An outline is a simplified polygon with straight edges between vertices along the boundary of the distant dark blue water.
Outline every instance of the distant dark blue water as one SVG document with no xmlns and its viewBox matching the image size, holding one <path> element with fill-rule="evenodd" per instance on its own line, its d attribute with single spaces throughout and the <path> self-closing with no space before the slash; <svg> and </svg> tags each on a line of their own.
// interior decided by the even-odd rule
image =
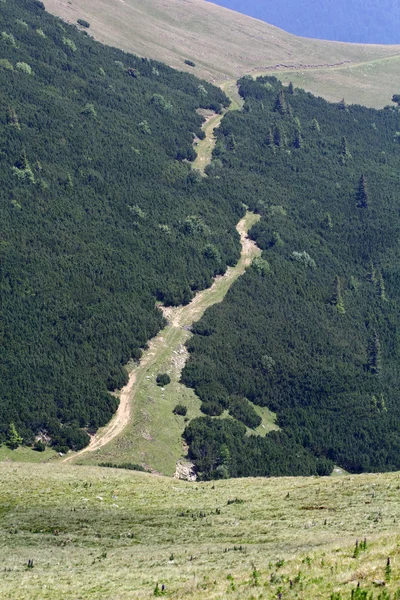
<svg viewBox="0 0 400 600">
<path fill-rule="evenodd" d="M 389 44 L 400 44 L 400 0 L 213 0 L 213 3 L 268 22 L 296 35 L 315 38 L 349 42 Z"/>
</svg>

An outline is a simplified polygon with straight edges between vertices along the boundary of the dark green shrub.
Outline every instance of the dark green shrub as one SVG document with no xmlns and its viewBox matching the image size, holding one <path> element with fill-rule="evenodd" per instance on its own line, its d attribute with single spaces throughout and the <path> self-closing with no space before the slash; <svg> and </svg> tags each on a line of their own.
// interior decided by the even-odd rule
<svg viewBox="0 0 400 600">
<path fill-rule="evenodd" d="M 158 374 L 156 378 L 156 382 L 158 386 L 162 387 L 165 386 L 169 384 L 171 380 L 169 375 L 167 374 Z"/>
<path fill-rule="evenodd" d="M 116 464 L 109 462 L 103 462 L 98 464 L 100 467 L 121 469 L 137 471 L 142 472 L 150 472 L 145 468 L 141 465 L 134 463 L 128 463 Z"/>
<path fill-rule="evenodd" d="M 140 360 L 141 356 L 142 358 L 143 351 L 139 348 L 134 348 L 132 351 L 132 358 L 135 360 Z"/>
<path fill-rule="evenodd" d="M 184 61 L 186 65 L 193 67 L 197 66 L 196 65 L 194 62 L 188 59 L 187 59 Z"/>
<path fill-rule="evenodd" d="M 33 450 L 40 452 L 44 452 L 46 448 L 46 446 L 41 440 L 37 440 L 34 444 L 33 446 Z"/>
<path fill-rule="evenodd" d="M 201 405 L 201 411 L 205 414 L 209 416 L 219 416 L 223 413 L 224 409 L 223 409 L 222 405 L 216 402 L 203 402 Z"/>
<path fill-rule="evenodd" d="M 254 429 L 260 425 L 262 421 L 261 417 L 256 413 L 253 407 L 246 398 L 239 396 L 231 396 L 229 403 L 229 412 L 233 417 L 242 422 L 247 426 Z"/>
<path fill-rule="evenodd" d="M 87 21 L 83 19 L 79 19 L 78 18 L 77 23 L 83 27 L 88 28 L 90 27 L 90 23 Z"/>
<path fill-rule="evenodd" d="M 187 412 L 187 408 L 186 406 L 181 404 L 177 404 L 173 410 L 173 413 L 177 415 L 186 416 Z"/>
</svg>

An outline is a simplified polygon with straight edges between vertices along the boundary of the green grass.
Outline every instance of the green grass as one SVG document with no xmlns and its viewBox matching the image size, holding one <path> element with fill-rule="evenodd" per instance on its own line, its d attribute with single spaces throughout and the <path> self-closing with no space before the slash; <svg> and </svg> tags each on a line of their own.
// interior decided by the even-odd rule
<svg viewBox="0 0 400 600">
<path fill-rule="evenodd" d="M 255 246 L 251 245 L 246 248 L 236 266 L 229 269 L 224 277 L 217 278 L 213 286 L 197 294 L 194 300 L 187 306 L 168 309 L 165 314 L 170 323 L 159 335 L 150 342 L 150 348 L 145 354 L 139 367 L 134 367 L 137 378 L 132 391 L 131 402 L 132 419 L 123 433 L 98 450 L 83 454 L 75 459 L 81 464 L 96 464 L 107 462 L 118 464 L 130 462 L 140 464 L 157 472 L 172 476 L 175 471 L 176 461 L 185 455 L 182 436 L 186 422 L 184 417 L 172 414 L 176 404 L 184 404 L 189 409 L 185 419 L 190 420 L 200 415 L 200 400 L 192 390 L 179 383 L 180 375 L 187 356 L 184 345 L 191 335 L 189 327 L 201 318 L 207 308 L 222 301 L 231 285 L 244 273 L 252 258 L 260 252 Z M 265 428 L 260 426 L 259 431 L 264 434 L 272 426 L 273 414 L 263 408 L 263 420 Z M 241 222 L 241 226 L 246 233 L 259 217 L 249 212 Z M 172 382 L 163 388 L 156 384 L 157 373 L 169 373 Z"/>
<path fill-rule="evenodd" d="M 48 10 L 74 23 L 81 17 L 91 23 L 89 33 L 100 41 L 140 55 L 162 61 L 176 68 L 189 71 L 210 81 L 230 85 L 244 74 L 270 71 L 286 81 L 293 79 L 295 84 L 331 100 L 341 99 L 344 95 L 347 102 L 363 103 L 369 106 L 381 107 L 388 103 L 393 93 L 398 92 L 396 86 L 400 46 L 388 46 L 349 44 L 296 37 L 268 24 L 201 0 L 191 0 L 184 2 L 180 0 L 153 0 L 149 2 L 145 0 L 47 0 L 45 4 Z M 341 69 L 329 66 L 315 69 L 316 65 L 335 65 L 346 61 L 351 61 L 350 71 L 346 63 Z M 195 69 L 185 64 L 187 58 L 196 64 Z"/>
<path fill-rule="evenodd" d="M 204 173 L 206 166 L 210 164 L 212 157 L 212 153 L 216 142 L 216 138 L 213 131 L 218 128 L 226 112 L 219 114 L 215 114 L 209 111 L 202 111 L 206 120 L 202 127 L 202 129 L 206 136 L 204 140 L 199 140 L 195 146 L 197 156 L 193 164 L 193 168 L 198 170 Z"/>
<path fill-rule="evenodd" d="M 55 451 L 48 447 L 42 452 L 35 451 L 31 448 L 22 446 L 13 451 L 6 446 L 0 446 L 0 462 L 8 461 L 15 462 L 42 463 L 46 463 L 50 461 L 53 461 L 59 458 L 58 454 Z"/>
<path fill-rule="evenodd" d="M 339 478 L 297 478 L 232 480 L 192 484 L 131 471 L 62 465 L 35 465 L 2 463 L 0 467 L 0 558 L 2 569 L 0 597 L 11 599 L 127 599 L 152 597 L 157 582 L 166 586 L 166 597 L 202 599 L 220 598 L 247 599 L 253 598 L 276 599 L 281 588 L 284 599 L 329 599 L 332 591 L 340 591 L 344 600 L 360 580 L 362 588 L 373 589 L 373 580 L 383 579 L 387 555 L 392 558 L 392 580 L 385 589 L 392 591 L 400 587 L 398 563 L 400 538 L 397 523 L 400 506 L 400 474 L 350 476 Z M 367 550 L 353 559 L 355 540 L 367 539 Z M 28 559 L 34 559 L 34 569 L 27 569 Z"/>
<path fill-rule="evenodd" d="M 400 56 L 388 57 L 367 62 L 330 69 L 317 69 L 288 71 L 284 72 L 278 71 L 270 71 L 262 74 L 276 75 L 286 86 L 291 80 L 295 87 L 299 87 L 304 89 L 333 102 L 337 102 L 344 98 L 348 104 L 361 104 L 366 106 L 380 108 L 391 104 L 391 98 L 398 88 L 396 81 L 400 66 Z"/>
</svg>

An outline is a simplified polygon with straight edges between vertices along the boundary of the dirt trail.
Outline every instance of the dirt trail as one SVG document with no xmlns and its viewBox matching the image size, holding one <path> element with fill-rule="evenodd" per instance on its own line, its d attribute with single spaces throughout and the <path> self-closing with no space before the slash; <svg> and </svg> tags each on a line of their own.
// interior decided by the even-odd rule
<svg viewBox="0 0 400 600">
<path fill-rule="evenodd" d="M 174 331 L 189 327 L 201 318 L 207 308 L 216 303 L 221 302 L 229 288 L 245 271 L 255 256 L 259 255 L 260 251 L 254 242 L 247 237 L 247 233 L 253 224 L 258 220 L 259 216 L 247 211 L 245 216 L 238 223 L 236 228 L 240 236 L 242 248 L 240 258 L 235 267 L 229 267 L 224 275 L 217 277 L 211 287 L 199 292 L 188 305 L 176 307 L 161 307 L 169 326 L 149 342 L 149 348 L 144 353 L 139 365 L 130 374 L 128 383 L 120 392 L 120 403 L 116 413 L 109 424 L 92 437 L 89 445 L 82 450 L 65 458 L 63 462 L 68 462 L 80 457 L 86 453 L 98 450 L 122 433 L 131 420 L 133 403 L 140 385 L 135 386 L 136 381 L 140 379 L 141 372 L 145 371 L 149 364 L 157 360 L 159 353 L 165 352 L 166 343 L 169 339 L 173 340 Z M 169 349 L 171 354 L 177 349 L 172 343 Z"/>
<path fill-rule="evenodd" d="M 144 353 L 139 365 L 130 374 L 128 383 L 119 393 L 120 402 L 117 411 L 111 421 L 91 438 L 89 445 L 80 451 L 72 454 L 65 458 L 62 462 L 68 462 L 77 458 L 88 452 L 92 452 L 100 449 L 122 433 L 132 419 L 132 408 L 135 397 L 140 387 L 141 376 L 150 364 L 156 361 L 159 356 L 164 353 L 167 345 L 171 354 L 177 350 L 174 333 L 183 328 L 188 329 L 194 323 L 199 320 L 207 308 L 223 300 L 226 293 L 231 286 L 245 271 L 255 256 L 262 254 L 255 243 L 248 238 L 247 233 L 254 223 L 258 221 L 259 216 L 247 211 L 245 216 L 240 220 L 236 227 L 240 237 L 242 249 L 240 258 L 235 267 L 229 267 L 223 276 L 216 277 L 211 287 L 199 292 L 188 305 L 176 307 L 160 307 L 168 323 L 168 327 L 150 341 L 148 350 Z M 226 82 L 222 87 L 232 100 L 230 107 L 221 114 L 209 114 L 202 128 L 206 134 L 205 139 L 199 142 L 197 148 L 198 158 L 192 166 L 204 172 L 205 167 L 210 163 L 215 142 L 214 130 L 220 123 L 227 111 L 240 109 L 242 105 L 238 92 L 236 82 Z M 178 345 L 182 345 L 180 339 Z"/>
</svg>

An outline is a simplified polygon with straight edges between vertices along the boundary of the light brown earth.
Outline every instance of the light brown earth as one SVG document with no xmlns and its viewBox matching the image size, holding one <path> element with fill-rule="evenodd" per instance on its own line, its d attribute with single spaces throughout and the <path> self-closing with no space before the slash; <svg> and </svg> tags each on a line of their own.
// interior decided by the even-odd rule
<svg viewBox="0 0 400 600">
<path fill-rule="evenodd" d="M 217 84 L 236 79 L 245 74 L 271 72 L 286 81 L 292 79 L 295 84 L 332 101 L 337 101 L 344 97 L 346 102 L 381 108 L 390 102 L 391 96 L 399 91 L 396 87 L 400 63 L 400 46 L 349 44 L 297 37 L 268 24 L 201 0 L 46 0 L 45 5 L 49 11 L 72 23 L 81 17 L 90 23 L 89 33 L 99 41 L 139 55 L 161 61 L 175 68 L 188 71 Z M 188 58 L 197 65 L 193 68 L 183 62 Z"/>
</svg>

